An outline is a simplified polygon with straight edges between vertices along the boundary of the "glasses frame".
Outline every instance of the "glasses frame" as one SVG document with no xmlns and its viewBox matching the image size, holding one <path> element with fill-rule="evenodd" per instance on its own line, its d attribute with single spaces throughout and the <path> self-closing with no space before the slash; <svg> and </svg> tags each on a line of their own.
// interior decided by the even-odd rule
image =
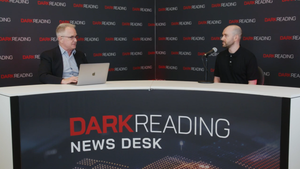
<svg viewBox="0 0 300 169">
<path fill-rule="evenodd" d="M 71 39 L 69 40 L 74 40 L 79 38 L 79 36 L 77 35 L 75 36 L 59 36 L 61 37 L 65 37 Z"/>
</svg>

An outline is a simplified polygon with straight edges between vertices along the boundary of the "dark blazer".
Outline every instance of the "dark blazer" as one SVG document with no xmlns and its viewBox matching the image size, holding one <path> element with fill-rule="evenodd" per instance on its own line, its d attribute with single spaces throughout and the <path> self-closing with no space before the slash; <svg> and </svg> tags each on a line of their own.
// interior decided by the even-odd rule
<svg viewBox="0 0 300 169">
<path fill-rule="evenodd" d="M 38 72 L 39 74 L 39 79 L 42 83 L 53 84 L 61 84 L 63 71 L 63 63 L 61 51 L 60 50 L 58 45 L 56 48 L 46 51 L 43 52 L 40 56 L 40 63 Z M 83 63 L 87 63 L 87 60 L 84 53 L 77 50 L 74 56 L 78 67 L 79 69 L 79 65 Z"/>
</svg>

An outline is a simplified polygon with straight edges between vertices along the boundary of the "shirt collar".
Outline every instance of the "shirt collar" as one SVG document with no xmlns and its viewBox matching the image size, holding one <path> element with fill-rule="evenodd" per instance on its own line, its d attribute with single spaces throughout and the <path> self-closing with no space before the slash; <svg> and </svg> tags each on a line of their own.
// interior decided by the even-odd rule
<svg viewBox="0 0 300 169">
<path fill-rule="evenodd" d="M 241 50 L 241 45 L 238 50 L 234 53 L 233 54 L 229 53 L 229 50 L 227 48 L 228 55 L 237 56 L 238 56 Z"/>
<path fill-rule="evenodd" d="M 66 50 L 65 50 L 59 45 L 60 50 L 62 54 L 66 54 L 64 53 L 68 54 Z M 76 52 L 75 48 L 72 52 L 73 57 L 74 56 Z"/>
</svg>

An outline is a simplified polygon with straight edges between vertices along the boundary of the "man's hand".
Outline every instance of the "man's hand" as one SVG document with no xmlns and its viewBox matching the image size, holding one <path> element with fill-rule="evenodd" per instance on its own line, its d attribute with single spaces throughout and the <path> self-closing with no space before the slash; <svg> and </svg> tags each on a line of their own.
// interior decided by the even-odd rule
<svg viewBox="0 0 300 169">
<path fill-rule="evenodd" d="M 78 80 L 78 77 L 73 76 L 68 78 L 62 79 L 61 84 L 66 84 L 75 83 L 76 84 Z"/>
<path fill-rule="evenodd" d="M 220 77 L 214 76 L 214 83 L 220 83 L 221 82 Z"/>
<path fill-rule="evenodd" d="M 248 83 L 250 85 L 256 85 L 257 84 L 257 80 L 249 80 Z"/>
</svg>

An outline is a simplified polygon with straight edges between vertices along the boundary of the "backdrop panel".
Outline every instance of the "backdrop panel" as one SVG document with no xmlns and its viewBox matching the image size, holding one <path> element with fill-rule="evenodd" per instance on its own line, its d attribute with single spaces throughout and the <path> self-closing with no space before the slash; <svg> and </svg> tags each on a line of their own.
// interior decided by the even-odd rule
<svg viewBox="0 0 300 169">
<path fill-rule="evenodd" d="M 300 50 L 298 47 L 300 44 L 299 28 L 300 24 L 299 20 L 300 16 L 298 10 L 300 7 L 300 2 L 293 0 L 258 0 L 252 1 L 246 0 L 240 1 L 218 0 L 204 0 L 200 1 L 194 0 L 189 0 L 183 1 L 179 0 L 175 0 L 171 3 L 167 0 L 161 0 L 156 3 L 157 21 L 157 51 L 161 51 L 161 55 L 157 55 L 157 79 L 193 81 L 200 80 L 204 80 L 204 72 L 205 68 L 201 59 L 204 53 L 216 47 L 219 51 L 208 58 L 208 63 L 209 80 L 213 80 L 214 65 L 217 54 L 223 50 L 220 39 L 224 28 L 229 25 L 234 24 L 239 25 L 243 31 L 243 36 L 241 45 L 254 53 L 258 61 L 258 65 L 263 69 L 265 77 L 265 84 L 271 85 L 288 86 L 299 86 L 300 79 L 300 71 L 298 67 Z"/>
<path fill-rule="evenodd" d="M 76 25 L 78 37 L 77 49 L 86 53 L 87 59 L 89 63 L 110 62 L 110 72 L 108 76 L 108 80 L 118 80 L 125 79 L 129 80 L 140 79 L 154 79 L 154 55 L 152 54 L 154 50 L 154 35 L 155 27 L 153 26 L 154 20 L 154 0 L 148 0 L 141 1 L 133 0 L 122 1 L 114 0 L 105 0 L 101 1 L 89 0 L 39 1 L 35 0 L 4 0 L 0 2 L 0 72 L 0 86 L 5 86 L 31 84 L 39 83 L 38 76 L 39 55 L 44 51 L 56 47 L 58 43 L 56 37 L 55 30 L 58 24 L 63 23 L 71 23 Z"/>
</svg>

